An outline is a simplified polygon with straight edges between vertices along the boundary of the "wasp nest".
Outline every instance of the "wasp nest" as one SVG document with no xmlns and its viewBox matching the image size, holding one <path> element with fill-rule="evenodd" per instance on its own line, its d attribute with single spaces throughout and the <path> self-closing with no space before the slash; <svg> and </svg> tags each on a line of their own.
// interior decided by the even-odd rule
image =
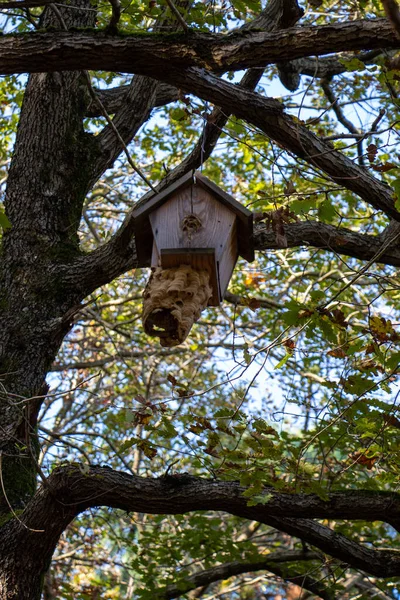
<svg viewBox="0 0 400 600">
<path fill-rule="evenodd" d="M 193 324 L 198 320 L 202 311 L 207 305 L 212 294 L 212 290 L 209 280 L 209 274 L 207 270 L 197 271 L 187 265 L 181 265 L 175 268 L 163 269 L 159 267 L 155 268 L 148 282 L 143 294 L 143 313 L 142 318 L 145 331 L 148 335 L 160 338 L 160 342 L 163 347 L 171 347 L 181 344 L 187 337 Z"/>
</svg>

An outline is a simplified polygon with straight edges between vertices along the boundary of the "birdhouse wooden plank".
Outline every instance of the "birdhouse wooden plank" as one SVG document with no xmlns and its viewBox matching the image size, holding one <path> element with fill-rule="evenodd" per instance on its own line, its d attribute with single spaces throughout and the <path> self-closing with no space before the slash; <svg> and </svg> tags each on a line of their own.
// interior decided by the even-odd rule
<svg viewBox="0 0 400 600">
<path fill-rule="evenodd" d="M 239 254 L 250 262 L 254 259 L 253 238 L 253 214 L 203 175 L 189 173 L 133 211 L 138 266 L 152 266 L 153 274 L 145 291 L 144 314 L 145 330 L 152 335 L 158 335 L 163 345 L 174 345 L 180 341 L 186 330 L 197 319 L 204 306 L 217 306 L 222 301 Z M 179 320 L 179 335 L 173 333 L 174 319 L 176 327 Z"/>
<path fill-rule="evenodd" d="M 213 282 L 213 295 L 208 305 L 219 305 L 227 286 L 237 259 L 236 216 L 233 212 L 220 202 L 207 190 L 197 185 L 193 185 L 188 188 L 179 190 L 163 204 L 152 212 L 149 216 L 153 237 L 153 246 L 151 263 L 152 267 L 160 266 L 164 268 L 176 266 L 179 261 L 183 264 L 188 264 L 197 269 L 207 269 Z M 224 271 L 221 279 L 221 266 Z"/>
</svg>

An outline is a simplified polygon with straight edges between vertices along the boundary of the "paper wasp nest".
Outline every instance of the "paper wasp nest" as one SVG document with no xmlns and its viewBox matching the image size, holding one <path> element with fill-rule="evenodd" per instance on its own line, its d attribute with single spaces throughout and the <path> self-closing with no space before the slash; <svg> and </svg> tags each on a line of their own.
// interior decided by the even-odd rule
<svg viewBox="0 0 400 600">
<path fill-rule="evenodd" d="M 193 324 L 197 321 L 212 295 L 212 290 L 208 270 L 197 271 L 188 265 L 180 265 L 179 267 L 164 269 L 160 267 L 155 267 L 143 293 L 143 313 L 142 318 L 145 331 L 148 335 L 160 338 L 160 342 L 163 347 L 171 347 L 181 344 L 187 337 Z"/>
</svg>

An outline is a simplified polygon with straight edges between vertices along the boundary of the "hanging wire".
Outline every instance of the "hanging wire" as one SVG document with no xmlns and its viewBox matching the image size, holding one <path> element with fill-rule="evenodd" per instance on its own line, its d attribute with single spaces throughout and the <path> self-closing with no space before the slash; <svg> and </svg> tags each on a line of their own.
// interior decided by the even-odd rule
<svg viewBox="0 0 400 600">
<path fill-rule="evenodd" d="M 194 214 L 193 201 L 193 188 L 196 183 L 195 173 L 195 169 L 193 169 L 192 179 L 192 184 L 190 190 L 190 200 L 191 212 L 192 216 Z"/>
<path fill-rule="evenodd" d="M 208 102 L 206 102 L 205 105 L 205 109 L 203 114 L 204 120 L 203 130 L 202 135 L 201 149 L 200 164 L 200 169 L 202 173 L 204 159 L 205 149 L 206 129 L 207 123 L 208 123 L 207 119 L 208 113 Z"/>
</svg>

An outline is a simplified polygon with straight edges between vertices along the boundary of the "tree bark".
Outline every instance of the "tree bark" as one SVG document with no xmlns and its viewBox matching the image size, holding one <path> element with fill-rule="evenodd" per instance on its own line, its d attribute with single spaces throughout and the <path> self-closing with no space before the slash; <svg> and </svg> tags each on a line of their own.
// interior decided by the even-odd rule
<svg viewBox="0 0 400 600">
<path fill-rule="evenodd" d="M 58 73 L 36 73 L 30 76 L 25 93 L 7 185 L 5 207 L 12 227 L 3 235 L 0 268 L 0 371 L 2 377 L 0 396 L 0 443 L 1 465 L 0 518 L 0 598 L 36 599 L 40 597 L 41 579 L 51 555 L 45 557 L 38 549 L 48 545 L 47 536 L 38 532 L 32 532 L 20 525 L 16 516 L 30 501 L 36 489 L 38 443 L 36 428 L 37 415 L 47 391 L 45 378 L 65 335 L 70 329 L 73 309 L 80 301 L 79 295 L 71 289 L 68 294 L 57 275 L 60 263 L 68 263 L 80 253 L 77 233 L 87 186 L 85 165 L 91 165 L 98 151 L 93 136 L 83 131 L 83 120 L 89 99 L 85 82 L 80 72 Z M 75 0 L 75 11 L 60 11 L 65 25 L 94 26 L 96 12 L 84 10 L 91 6 L 90 0 Z M 51 8 L 47 8 L 42 18 L 43 25 L 60 26 Z M 19 531 L 10 534 L 8 522 L 13 522 Z"/>
<path fill-rule="evenodd" d="M 2 542 L 0 558 L 0 600 L 38 600 L 41 582 L 60 535 L 73 518 L 88 508 L 102 506 L 118 508 L 131 512 L 145 512 L 149 514 L 181 514 L 195 510 L 218 510 L 263 523 L 304 539 L 339 560 L 373 575 L 386 578 L 400 576 L 400 558 L 396 551 L 377 550 L 352 540 L 305 516 L 316 518 L 335 519 L 347 518 L 371 521 L 382 520 L 395 523 L 399 516 L 400 508 L 398 494 L 360 491 L 332 493 L 326 502 L 315 495 L 279 493 L 266 488 L 265 492 L 270 496 L 265 504 L 249 507 L 243 494 L 245 490 L 236 482 L 221 482 L 179 474 L 155 479 L 133 476 L 104 467 L 93 467 L 84 471 L 74 464 L 55 469 L 45 485 L 39 489 L 19 519 L 10 519 L 1 529 Z"/>
<path fill-rule="evenodd" d="M 318 55 L 349 51 L 400 48 L 400 40 L 386 19 L 375 19 L 319 26 L 306 26 L 277 32 L 237 31 L 228 35 L 199 33 L 177 33 L 172 36 L 159 33 L 122 36 L 106 34 L 102 32 L 82 32 L 32 33 L 20 35 L 5 35 L 0 40 L 0 74 L 82 69 L 116 71 L 146 75 L 160 78 L 163 72 L 171 68 L 184 70 L 189 67 L 199 67 L 214 71 L 240 70 L 253 67 L 263 67 L 277 62 Z"/>
</svg>

